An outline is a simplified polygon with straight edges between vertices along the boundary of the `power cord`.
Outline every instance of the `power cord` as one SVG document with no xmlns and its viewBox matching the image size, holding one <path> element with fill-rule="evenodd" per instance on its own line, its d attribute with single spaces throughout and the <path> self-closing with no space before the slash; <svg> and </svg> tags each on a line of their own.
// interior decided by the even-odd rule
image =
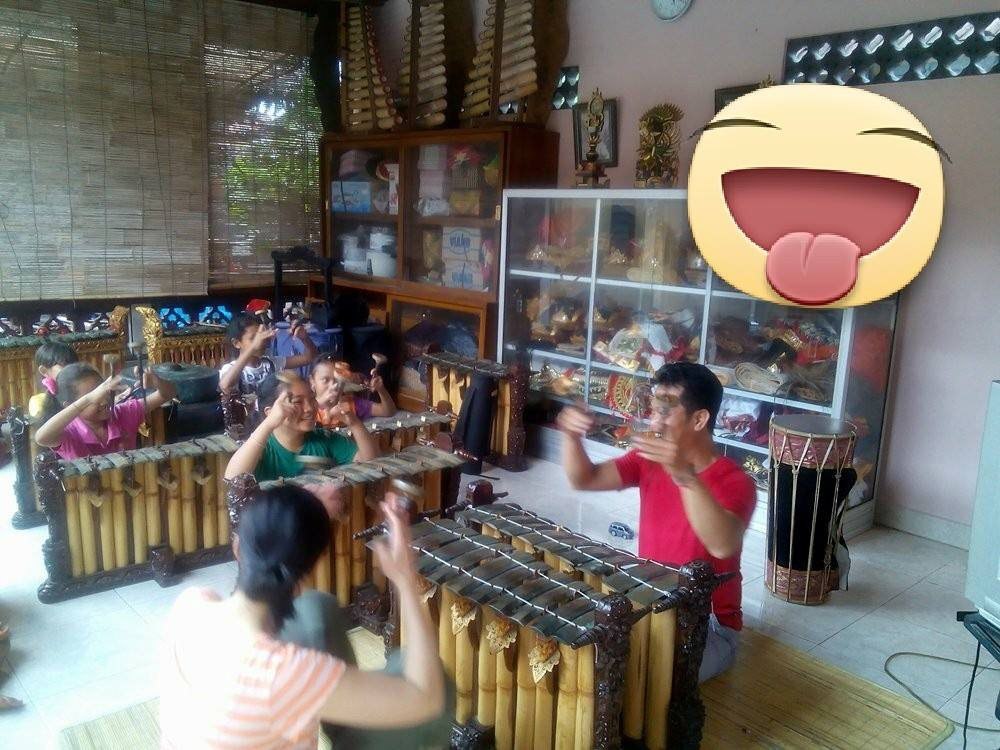
<svg viewBox="0 0 1000 750">
<path fill-rule="evenodd" d="M 982 644 L 978 644 L 974 663 L 938 656 L 909 651 L 897 652 L 889 656 L 885 661 L 883 666 L 884 672 L 913 698 L 928 709 L 942 715 L 922 698 L 908 685 L 889 669 L 889 665 L 899 656 L 911 656 L 973 667 L 973 674 L 968 689 L 963 730 L 963 750 L 966 745 L 966 734 L 968 729 L 990 733 L 1000 733 L 1000 728 L 990 728 L 968 725 L 968 721 L 973 687 L 978 670 Z M 983 671 L 1000 671 L 1000 667 L 986 667 Z"/>
</svg>

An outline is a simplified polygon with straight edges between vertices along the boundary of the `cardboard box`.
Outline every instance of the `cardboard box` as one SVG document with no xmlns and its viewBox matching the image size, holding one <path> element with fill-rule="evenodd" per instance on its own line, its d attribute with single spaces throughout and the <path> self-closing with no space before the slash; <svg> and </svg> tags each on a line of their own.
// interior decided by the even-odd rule
<svg viewBox="0 0 1000 750">
<path fill-rule="evenodd" d="M 350 213 L 368 213 L 372 212 L 371 191 L 371 185 L 368 181 L 360 182 L 346 182 L 334 183 L 334 195 L 339 195 L 344 206 L 343 211 Z"/>
<path fill-rule="evenodd" d="M 443 277 L 444 286 L 480 291 L 485 291 L 485 286 L 482 265 L 478 263 L 446 262 Z"/>
<path fill-rule="evenodd" d="M 445 263 L 473 263 L 482 264 L 482 233 L 480 229 L 474 228 L 445 226 L 442 230 L 442 257 Z"/>
</svg>

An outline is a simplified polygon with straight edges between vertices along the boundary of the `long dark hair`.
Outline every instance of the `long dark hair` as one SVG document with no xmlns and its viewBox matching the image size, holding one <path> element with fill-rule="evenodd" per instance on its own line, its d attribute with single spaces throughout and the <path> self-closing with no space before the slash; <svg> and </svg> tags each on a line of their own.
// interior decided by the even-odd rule
<svg viewBox="0 0 1000 750">
<path fill-rule="evenodd" d="M 296 584 L 310 571 L 330 542 L 330 523 L 328 514 L 321 502 L 308 491 L 291 484 L 258 491 L 242 512 L 238 529 L 239 553 L 237 588 L 251 600 L 267 604 L 275 631 L 279 631 L 287 618 L 292 615 Z"/>
</svg>

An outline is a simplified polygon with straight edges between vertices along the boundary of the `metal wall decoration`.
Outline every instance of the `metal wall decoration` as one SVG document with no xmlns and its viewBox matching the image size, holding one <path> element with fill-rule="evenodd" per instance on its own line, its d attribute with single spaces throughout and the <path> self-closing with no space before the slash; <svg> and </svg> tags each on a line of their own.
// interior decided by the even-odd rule
<svg viewBox="0 0 1000 750">
<path fill-rule="evenodd" d="M 782 82 L 787 83 L 811 82 L 844 85 L 865 85 L 1000 73 L 1000 11 L 997 11 L 863 30 L 852 31 L 788 40 Z"/>
<path fill-rule="evenodd" d="M 579 66 L 561 67 L 557 80 L 556 87 L 552 100 L 552 106 L 553 110 L 571 109 L 579 103 L 578 87 L 580 78 Z"/>
<path fill-rule="evenodd" d="M 684 112 L 678 107 L 668 102 L 651 108 L 639 120 L 639 135 L 640 141 L 636 166 L 635 187 L 675 187 L 678 174 L 679 122 Z"/>
</svg>

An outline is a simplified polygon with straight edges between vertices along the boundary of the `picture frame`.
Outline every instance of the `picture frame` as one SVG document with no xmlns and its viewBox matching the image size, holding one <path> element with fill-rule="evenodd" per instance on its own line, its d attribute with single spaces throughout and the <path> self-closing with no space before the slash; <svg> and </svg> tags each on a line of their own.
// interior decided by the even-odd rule
<svg viewBox="0 0 1000 750">
<path fill-rule="evenodd" d="M 749 84 L 717 89 L 715 91 L 715 107 L 714 112 L 717 113 L 735 99 L 743 95 L 758 89 L 761 85 L 760 83 Z"/>
<path fill-rule="evenodd" d="M 604 124 L 601 134 L 601 141 L 597 148 L 599 156 L 597 163 L 604 167 L 618 167 L 618 114 L 617 99 L 606 99 L 604 103 Z M 582 164 L 588 147 L 587 138 L 587 102 L 583 102 L 573 106 L 573 125 L 575 162 L 578 166 Z"/>
</svg>

